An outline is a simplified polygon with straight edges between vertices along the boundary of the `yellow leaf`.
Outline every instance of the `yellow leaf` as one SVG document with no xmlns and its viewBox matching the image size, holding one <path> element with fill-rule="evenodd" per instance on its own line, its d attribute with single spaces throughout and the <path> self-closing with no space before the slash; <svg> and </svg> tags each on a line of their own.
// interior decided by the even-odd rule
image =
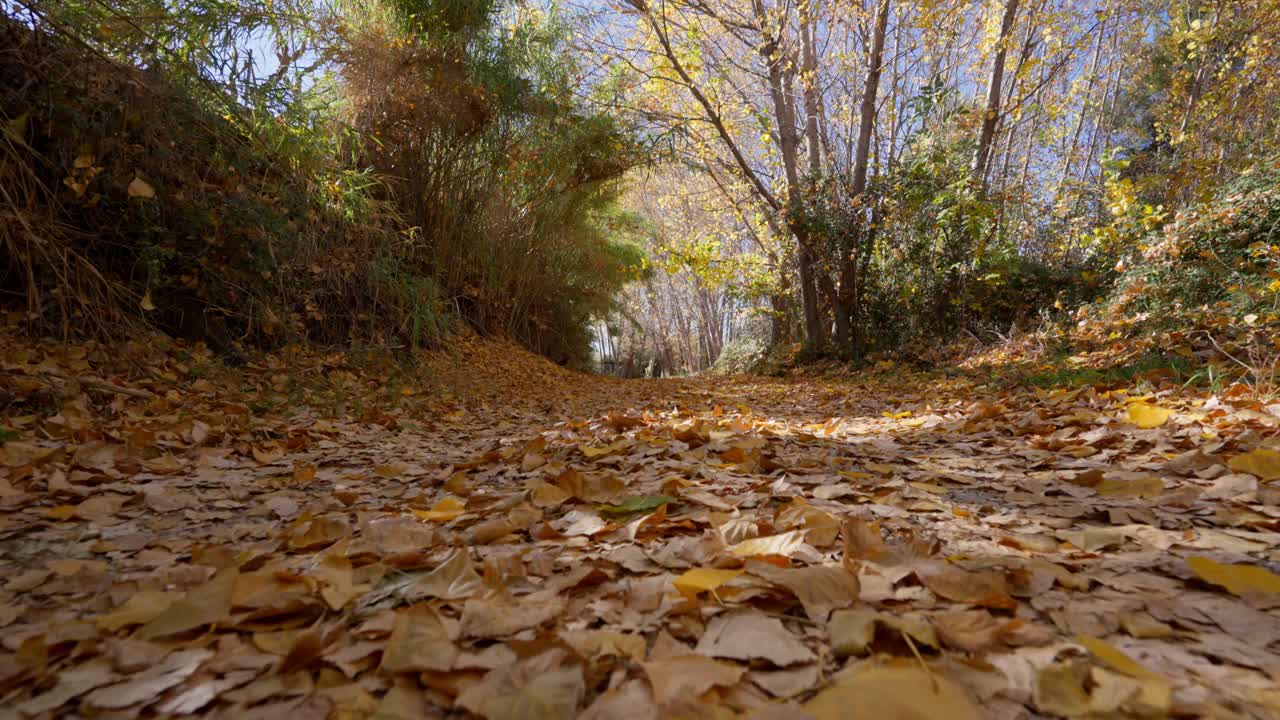
<svg viewBox="0 0 1280 720">
<path fill-rule="evenodd" d="M 1079 635 L 1073 641 L 1084 647 L 1096 658 L 1111 668 L 1121 673 L 1138 679 L 1164 681 L 1163 677 L 1139 664 L 1123 652 L 1102 640 L 1091 636 Z"/>
<path fill-rule="evenodd" d="M 1264 482 L 1280 479 L 1280 451 L 1259 448 L 1248 453 L 1231 458 L 1228 464 L 1231 469 L 1256 476 Z"/>
<path fill-rule="evenodd" d="M 1147 476 L 1133 480 L 1125 480 L 1113 478 L 1104 479 L 1096 485 L 1094 489 L 1099 495 L 1117 497 L 1134 497 L 1155 498 L 1163 492 L 1163 481 L 1154 476 Z"/>
<path fill-rule="evenodd" d="M 687 596 L 696 596 L 697 592 L 712 591 L 735 578 L 744 571 L 740 569 L 729 569 L 697 568 L 687 571 L 673 581 L 675 588 Z"/>
<path fill-rule="evenodd" d="M 165 611 L 179 598 L 178 594 L 154 590 L 142 590 L 132 596 L 123 604 L 111 612 L 97 617 L 95 622 L 102 629 L 113 632 L 127 625 L 148 623 Z"/>
<path fill-rule="evenodd" d="M 145 199 L 153 199 L 155 196 L 155 190 L 150 184 L 136 176 L 129 184 L 127 189 L 129 197 Z"/>
<path fill-rule="evenodd" d="M 733 555 L 740 557 L 747 557 L 765 555 L 777 555 L 789 557 L 796 553 L 804 544 L 804 531 L 792 531 L 770 536 L 747 539 L 728 548 Z"/>
<path fill-rule="evenodd" d="M 61 505 L 44 510 L 44 516 L 51 519 L 63 521 L 68 520 L 75 516 L 76 511 L 76 507 L 71 505 Z"/>
<path fill-rule="evenodd" d="M 1248 565 L 1224 565 L 1206 557 L 1193 556 L 1187 559 L 1188 566 L 1204 581 L 1224 587 L 1233 594 L 1240 595 L 1250 592 L 1269 593 L 1280 593 L 1280 576 L 1260 566 Z"/>
<path fill-rule="evenodd" d="M 849 717 L 872 718 L 879 720 L 977 720 L 982 716 L 965 690 L 946 678 L 927 672 L 914 664 L 872 666 L 856 670 L 819 694 L 804 705 L 804 710 L 818 720 L 842 720 Z"/>
<path fill-rule="evenodd" d="M 453 497 L 448 497 L 436 503 L 430 510 L 413 510 L 414 515 L 423 520 L 442 522 L 448 522 L 462 515 L 464 511 L 464 506 L 459 500 Z"/>
<path fill-rule="evenodd" d="M 1163 425 L 1173 414 L 1173 410 L 1145 403 L 1135 402 L 1128 406 L 1129 421 L 1143 429 L 1151 429 Z"/>
<path fill-rule="evenodd" d="M 153 311 L 157 309 L 157 306 L 153 303 L 149 288 L 145 293 L 140 302 L 140 307 L 146 311 Z"/>
<path fill-rule="evenodd" d="M 1075 642 L 1086 648 L 1095 658 L 1115 671 L 1141 681 L 1141 688 L 1135 700 L 1137 706 L 1148 710 L 1144 715 L 1155 714 L 1163 716 L 1171 701 L 1172 685 L 1164 677 L 1142 666 L 1123 652 L 1102 640 L 1089 636 L 1082 635 L 1075 638 Z M 1093 699 L 1097 701 L 1099 697 L 1096 693 Z"/>
</svg>

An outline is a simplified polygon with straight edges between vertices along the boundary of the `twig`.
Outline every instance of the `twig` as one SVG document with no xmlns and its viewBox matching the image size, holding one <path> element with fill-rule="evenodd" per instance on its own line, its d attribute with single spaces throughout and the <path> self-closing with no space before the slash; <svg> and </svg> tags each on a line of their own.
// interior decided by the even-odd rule
<svg viewBox="0 0 1280 720">
<path fill-rule="evenodd" d="M 124 387 L 86 376 L 74 377 L 74 381 L 86 388 L 123 395 L 136 398 L 150 399 L 155 397 L 154 393 L 146 390 Z M 73 379 L 57 371 L 47 369 L 40 371 L 41 375 L 64 382 L 72 381 Z"/>
<path fill-rule="evenodd" d="M 900 633 L 924 671 L 929 676 L 933 691 L 937 694 L 940 690 L 937 678 L 924 660 L 920 652 L 908 633 L 903 630 L 899 630 Z"/>
</svg>

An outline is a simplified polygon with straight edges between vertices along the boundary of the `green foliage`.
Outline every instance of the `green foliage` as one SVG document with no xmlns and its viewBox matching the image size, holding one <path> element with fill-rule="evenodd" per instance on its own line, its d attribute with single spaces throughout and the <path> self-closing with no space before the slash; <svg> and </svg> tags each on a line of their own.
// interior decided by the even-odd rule
<svg viewBox="0 0 1280 720">
<path fill-rule="evenodd" d="M 1126 268 L 1110 301 L 1114 308 L 1137 313 L 1160 313 L 1174 309 L 1221 305 L 1235 314 L 1273 314 L 1280 310 L 1280 160 L 1272 159 L 1243 174 L 1223 190 L 1217 200 L 1190 208 L 1158 230 L 1145 233 L 1122 262 Z"/>
<path fill-rule="evenodd" d="M 368 23 L 345 36 L 341 75 L 349 123 L 362 133 L 357 156 L 389 180 L 389 195 L 415 230 L 421 245 L 404 260 L 416 276 L 433 278 L 462 316 L 480 329 L 514 336 L 532 348 L 562 362 L 585 363 L 589 343 L 588 322 L 609 312 L 617 289 L 643 272 L 645 260 L 633 241 L 636 223 L 617 210 L 618 179 L 640 158 L 625 129 L 613 118 L 580 108 L 570 84 L 577 72 L 563 50 L 566 30 L 557 18 L 518 5 L 495 14 L 480 4 L 459 16 L 454 2 L 441 5 L 450 17 L 466 16 L 467 22 L 450 22 L 443 36 L 420 31 L 422 21 L 444 12 L 433 3 L 394 3 L 396 18 L 417 17 L 412 25 Z"/>
<path fill-rule="evenodd" d="M 1150 375 L 1166 375 L 1181 383 L 1206 381 L 1210 383 L 1211 378 L 1193 371 L 1190 362 L 1182 356 L 1150 351 L 1125 364 L 1107 368 L 1099 368 L 1071 365 L 1069 357 L 1063 356 L 1055 359 L 1053 370 L 1030 374 L 1021 378 L 1021 382 L 1031 386 L 1052 389 L 1067 387 L 1097 386 L 1101 387 L 1130 386 Z"/>
<path fill-rule="evenodd" d="M 625 126 L 583 108 L 573 89 L 578 72 L 564 51 L 568 31 L 558 19 L 530 6 L 478 0 L 398 0 L 327 7 L 305 2 L 80 0 L 55 5 L 29 29 L 14 21 L 4 28 L 33 50 L 47 33 L 57 61 L 27 63 L 31 71 L 3 87 L 4 118 L 49 118 L 12 129 L 9 147 L 31 171 L 20 190 L 57 189 L 25 204 L 49 210 L 44 226 L 67 229 L 54 254 L 24 247 L 18 226 L 0 236 L 12 251 L 0 280 L 47 314 L 36 294 L 75 299 L 55 322 L 73 328 L 91 311 L 110 317 L 141 315 L 173 330 L 209 339 L 211 321 L 225 346 L 234 341 L 272 344 L 293 340 L 437 344 L 460 317 L 483 330 L 510 335 L 563 362 L 585 359 L 590 319 L 608 314 L 617 289 L 645 272 L 646 262 L 633 238 L 637 224 L 617 209 L 617 178 L 641 158 Z M 69 251 L 94 272 L 77 275 L 57 266 Z M 127 188 L 136 177 L 154 191 L 154 197 L 135 197 Z M 87 277 L 101 287 L 69 288 L 72 277 Z M 75 251 L 70 236 L 85 237 Z M 22 288 L 28 274 L 39 284 Z"/>
</svg>

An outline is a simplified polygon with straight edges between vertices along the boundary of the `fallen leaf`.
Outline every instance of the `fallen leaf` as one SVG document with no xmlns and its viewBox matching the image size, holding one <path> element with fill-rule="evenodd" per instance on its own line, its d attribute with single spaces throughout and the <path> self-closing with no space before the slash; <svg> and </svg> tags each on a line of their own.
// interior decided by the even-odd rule
<svg viewBox="0 0 1280 720">
<path fill-rule="evenodd" d="M 909 636 L 916 642 L 926 647 L 939 648 L 939 641 L 933 628 L 925 618 L 915 613 L 896 614 L 879 612 L 871 609 L 840 610 L 833 613 L 828 624 L 832 650 L 839 656 L 862 655 L 869 651 L 876 636 L 877 626 L 883 626 L 890 632 Z"/>
<path fill-rule="evenodd" d="M 99 627 L 112 632 L 128 625 L 146 624 L 159 616 L 180 598 L 179 594 L 152 590 L 142 590 L 133 595 L 123 604 L 111 612 L 97 617 L 95 621 Z"/>
<path fill-rule="evenodd" d="M 685 655 L 642 663 L 642 667 L 649 679 L 655 701 L 661 706 L 666 706 L 682 700 L 686 700 L 699 696 L 711 688 L 718 686 L 726 687 L 737 684 L 746 672 L 745 668 L 717 661 L 702 655 Z"/>
<path fill-rule="evenodd" d="M 1092 711 L 1092 704 L 1085 684 L 1088 678 L 1088 671 L 1081 662 L 1055 662 L 1042 667 L 1036 672 L 1034 690 L 1034 704 L 1041 712 L 1068 717 L 1078 717 L 1086 715 Z"/>
<path fill-rule="evenodd" d="M 1114 497 L 1141 497 L 1151 499 L 1158 497 L 1163 491 L 1164 485 L 1160 478 L 1153 476 L 1149 476 L 1138 479 L 1129 480 L 1105 478 L 1093 487 L 1099 495 Z"/>
<path fill-rule="evenodd" d="M 819 720 L 959 720 L 979 720 L 982 716 L 966 691 L 948 679 L 922 670 L 914 661 L 908 665 L 861 665 L 804 704 L 804 710 Z"/>
<path fill-rule="evenodd" d="M 622 684 L 603 693 L 579 716 L 577 720 L 614 720 L 621 717 L 627 720 L 659 720 L 661 711 L 655 702 L 651 691 L 644 681 L 636 679 L 627 681 Z"/>
<path fill-rule="evenodd" d="M 1017 606 L 1016 602 L 1008 593 L 1007 583 L 1003 574 L 996 571 L 968 571 L 944 562 L 931 562 L 918 565 L 915 570 L 916 575 L 926 587 L 937 595 L 952 601 L 961 602 L 993 608 L 1011 610 Z"/>
<path fill-rule="evenodd" d="M 770 582 L 784 587 L 793 593 L 801 603 L 808 617 L 816 622 L 825 622 L 833 610 L 850 607 L 859 600 L 860 588 L 857 577 L 840 565 L 817 565 L 799 568 L 780 568 L 764 563 L 751 563 L 748 567 L 749 572 Z"/>
<path fill-rule="evenodd" d="M 156 193 L 153 187 L 148 183 L 139 177 L 135 176 L 128 185 L 127 191 L 130 198 L 153 199 Z"/>
<path fill-rule="evenodd" d="M 420 604 L 397 612 L 395 624 L 382 656 L 381 669 L 393 673 L 432 671 L 446 671 L 451 669 L 458 653 L 437 613 L 428 605 Z"/>
<path fill-rule="evenodd" d="M 107 660 L 99 658 L 79 666 L 58 672 L 58 682 L 53 688 L 16 705 L 17 710 L 29 716 L 39 715 L 56 709 L 85 693 L 112 682 L 118 677 Z"/>
<path fill-rule="evenodd" d="M 158 698 L 162 692 L 181 683 L 215 654 L 211 650 L 198 648 L 177 651 L 169 655 L 159 664 L 122 683 L 98 688 L 85 697 L 85 702 L 95 707 L 109 709 L 120 709 Z"/>
<path fill-rule="evenodd" d="M 463 634 L 470 637 L 493 638 L 505 637 L 530 628 L 536 627 L 559 616 L 565 610 L 565 600 L 556 594 L 539 592 L 512 599 L 500 595 L 484 598 L 472 598 L 464 604 L 460 623 Z"/>
<path fill-rule="evenodd" d="M 1173 414 L 1172 410 L 1143 402 L 1133 402 L 1128 405 L 1128 414 L 1130 422 L 1142 429 L 1150 429 L 1162 426 Z"/>
<path fill-rule="evenodd" d="M 583 659 L 590 660 L 608 656 L 631 659 L 638 662 L 644 659 L 647 648 L 644 636 L 619 632 L 607 629 L 596 630 L 562 631 L 558 636 Z"/>
<path fill-rule="evenodd" d="M 804 547 L 805 532 L 797 530 L 770 536 L 748 539 L 727 548 L 731 554 L 740 557 L 765 556 L 771 555 L 783 557 L 791 557 Z"/>
<path fill-rule="evenodd" d="M 173 603 L 137 630 L 135 636 L 140 639 L 152 639 L 185 632 L 222 621 L 230 615 L 231 601 L 239 574 L 237 569 L 229 568 L 218 572 L 208 583 L 187 593 L 184 598 Z"/>
<path fill-rule="evenodd" d="M 668 496 L 660 495 L 645 495 L 626 498 L 617 504 L 603 505 L 598 508 L 601 515 L 608 516 L 622 516 L 634 514 L 651 512 L 662 506 L 676 501 L 676 499 Z"/>
<path fill-rule="evenodd" d="M 462 515 L 465 511 L 463 503 L 454 497 L 450 496 L 439 501 L 429 510 L 423 510 L 413 509 L 413 514 L 421 520 L 436 522 L 449 522 Z"/>
<path fill-rule="evenodd" d="M 742 574 L 744 570 L 738 569 L 695 568 L 687 571 L 672 581 L 678 591 L 691 598 L 695 597 L 699 592 L 713 592 L 721 586 Z"/>
<path fill-rule="evenodd" d="M 1228 466 L 1235 471 L 1254 475 L 1264 482 L 1280 479 L 1280 451 L 1260 448 L 1247 453 L 1233 457 L 1228 462 Z"/>
<path fill-rule="evenodd" d="M 971 610 L 955 609 L 932 616 L 932 623 L 939 637 L 944 644 L 966 652 L 979 653 L 1001 644 L 1000 636 L 1007 622 L 996 618 L 989 611 L 979 609 Z"/>
<path fill-rule="evenodd" d="M 748 661 L 753 660 L 766 660 L 775 665 L 781 667 L 814 661 L 817 657 L 808 648 L 786 629 L 779 620 L 753 611 L 743 610 L 719 615 L 711 620 L 696 647 L 696 652 L 713 657 Z"/>
<path fill-rule="evenodd" d="M 585 684 L 581 667 L 576 665 L 565 666 L 563 654 L 551 651 L 511 666 L 491 670 L 482 681 L 470 687 L 457 698 L 457 705 L 489 720 L 569 720 L 574 717 L 585 692 Z"/>
<path fill-rule="evenodd" d="M 1187 559 L 1188 566 L 1204 581 L 1224 587 L 1230 592 L 1237 595 L 1243 595 L 1247 593 L 1280 593 L 1280 576 L 1261 566 L 1233 564 L 1221 564 L 1207 557 L 1194 556 Z"/>
<path fill-rule="evenodd" d="M 1074 641 L 1088 650 L 1090 654 L 1115 671 L 1142 682 L 1135 701 L 1149 711 L 1142 714 L 1165 713 L 1170 706 L 1172 688 L 1170 682 L 1162 676 L 1144 667 L 1123 652 L 1102 640 L 1089 636 L 1077 636 Z"/>
</svg>

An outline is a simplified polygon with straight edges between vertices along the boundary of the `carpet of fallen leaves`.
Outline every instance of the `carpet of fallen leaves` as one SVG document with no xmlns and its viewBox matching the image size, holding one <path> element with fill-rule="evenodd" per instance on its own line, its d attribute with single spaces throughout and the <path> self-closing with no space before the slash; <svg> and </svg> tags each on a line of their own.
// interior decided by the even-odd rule
<svg viewBox="0 0 1280 720">
<path fill-rule="evenodd" d="M 407 374 L 373 356 L 281 352 L 232 370 L 199 352 L 160 339 L 115 346 L 38 343 L 5 334 L 0 382 L 0 717 L 455 718 L 847 718 L 1280 717 L 1280 409 L 1235 386 L 1213 397 L 1168 386 L 990 391 L 960 376 L 883 369 L 865 377 L 717 378 L 624 381 L 574 374 L 504 345 L 471 339 Z"/>
</svg>

